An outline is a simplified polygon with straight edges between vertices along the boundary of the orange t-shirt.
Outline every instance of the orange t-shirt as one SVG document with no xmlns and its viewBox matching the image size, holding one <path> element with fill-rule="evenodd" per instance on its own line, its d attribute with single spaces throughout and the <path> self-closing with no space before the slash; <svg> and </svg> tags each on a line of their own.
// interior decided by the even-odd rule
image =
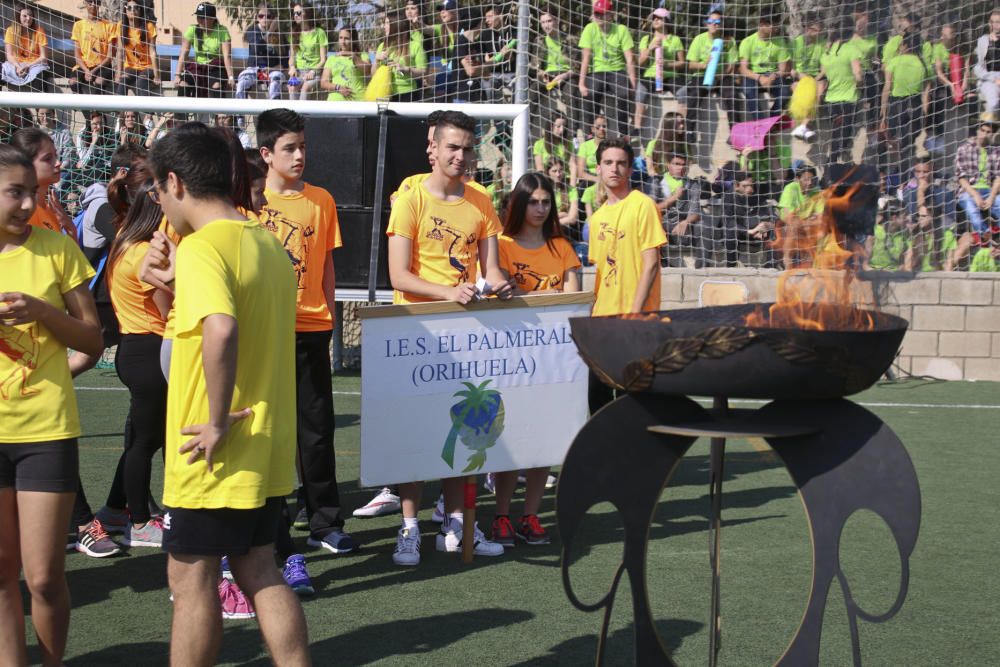
<svg viewBox="0 0 1000 667">
<path fill-rule="evenodd" d="M 62 229 L 55 214 L 51 208 L 45 207 L 38 205 L 29 220 L 29 224 L 38 227 L 61 233 Z"/>
<path fill-rule="evenodd" d="M 393 205 L 386 236 L 398 235 L 412 240 L 410 271 L 424 280 L 441 285 L 456 286 L 464 282 L 472 282 L 476 280 L 479 259 L 478 246 L 479 241 L 499 234 L 501 227 L 490 198 L 474 188 L 465 187 L 463 198 L 446 202 L 431 195 L 422 183 L 402 193 Z M 430 301 L 434 299 L 395 290 L 393 303 L 414 303 Z"/>
<path fill-rule="evenodd" d="M 107 58 L 110 53 L 111 44 L 117 39 L 119 26 L 103 19 L 92 21 L 83 18 L 74 23 L 71 39 L 79 48 L 81 52 L 81 59 L 88 68 L 94 68 Z"/>
<path fill-rule="evenodd" d="M 41 57 L 41 49 L 47 46 L 48 42 L 46 34 L 40 26 L 28 35 L 22 25 L 22 33 L 20 39 L 15 41 L 15 27 L 12 25 L 7 28 L 5 32 L 5 44 L 14 44 L 16 60 L 23 63 L 35 61 Z"/>
<path fill-rule="evenodd" d="M 108 274 L 109 290 L 112 304 L 120 325 L 120 333 L 125 334 L 155 334 L 163 337 L 165 326 L 165 319 L 160 313 L 153 299 L 154 286 L 141 281 L 138 276 L 139 267 L 149 247 L 149 242 L 140 242 L 132 245 L 123 251 L 116 259 Z"/>
<path fill-rule="evenodd" d="M 537 248 L 531 249 L 519 245 L 516 240 L 505 235 L 499 235 L 499 265 L 522 291 L 562 290 L 565 272 L 581 267 L 581 263 L 568 240 L 561 237 L 552 240 L 551 246 L 547 243 Z"/>
<path fill-rule="evenodd" d="M 124 69 L 143 71 L 152 69 L 152 51 L 157 34 L 155 26 L 152 22 L 147 22 L 146 27 L 147 37 L 144 42 L 141 38 L 140 29 L 129 27 L 127 39 L 122 39 L 122 45 L 124 53 Z"/>
<path fill-rule="evenodd" d="M 323 289 L 323 282 L 326 259 L 334 249 L 343 245 L 341 237 L 335 201 L 327 190 L 304 182 L 302 191 L 291 194 L 281 194 L 265 189 L 266 204 L 258 217 L 261 224 L 279 239 L 291 260 L 297 280 L 296 332 L 328 331 L 333 328 L 334 316 L 329 307 Z"/>
</svg>

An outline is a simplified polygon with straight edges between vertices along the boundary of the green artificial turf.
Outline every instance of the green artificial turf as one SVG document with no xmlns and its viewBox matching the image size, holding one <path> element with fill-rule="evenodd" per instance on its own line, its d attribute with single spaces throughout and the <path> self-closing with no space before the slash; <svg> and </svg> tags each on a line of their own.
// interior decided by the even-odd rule
<svg viewBox="0 0 1000 667">
<path fill-rule="evenodd" d="M 307 559 L 318 593 L 304 602 L 314 659 L 318 665 L 408 664 L 459 665 L 580 665 L 592 663 L 601 617 L 572 609 L 563 591 L 559 570 L 560 546 L 554 522 L 554 489 L 546 494 L 542 518 L 554 537 L 552 546 L 519 546 L 497 559 L 478 559 L 468 567 L 453 555 L 435 552 L 429 510 L 423 513 L 423 563 L 416 569 L 398 568 L 391 561 L 399 515 L 366 520 L 348 519 L 347 528 L 364 546 L 358 553 L 339 556 L 308 550 Z M 859 624 L 864 660 L 869 665 L 995 665 L 998 656 L 996 551 L 1000 523 L 997 440 L 1000 409 L 871 406 L 900 437 L 912 455 L 921 486 L 923 512 L 920 536 L 912 559 L 909 597 L 898 616 L 883 625 Z M 726 462 L 722 570 L 723 645 L 722 665 L 769 665 L 782 653 L 803 614 L 811 572 L 808 526 L 789 477 L 775 456 L 756 442 L 731 441 Z M 73 552 L 66 559 L 73 604 L 67 665 L 163 665 L 167 662 L 171 605 L 166 587 L 165 557 L 156 549 L 135 549 L 128 555 L 98 561 Z M 703 439 L 692 448 L 665 492 L 652 526 L 648 563 L 652 610 L 665 642 L 681 665 L 706 663 L 710 576 L 706 536 L 708 445 Z M 82 477 L 94 510 L 102 504 L 121 448 L 121 431 L 128 398 L 111 371 L 90 371 L 77 381 L 85 436 L 80 440 Z M 895 598 L 900 575 L 895 546 L 887 527 L 873 515 L 861 513 L 849 520 L 842 541 L 842 562 L 857 600 L 871 613 L 885 612 Z M 590 511 L 571 571 L 579 597 L 593 602 L 606 592 L 621 554 L 621 523 L 609 505 Z M 360 377 L 336 377 L 338 475 L 347 512 L 371 499 L 372 491 L 358 488 Z M 1000 406 L 1000 385 L 993 383 L 913 383 L 875 388 L 855 398 L 866 403 Z M 835 584 L 827 603 L 820 663 L 850 665 L 850 645 L 844 603 Z M 220 661 L 225 664 L 268 664 L 254 621 L 227 622 Z M 627 664 L 632 651 L 631 604 L 626 586 L 621 586 L 609 632 L 607 664 Z M 480 489 L 481 524 L 488 532 L 493 510 L 492 496 Z M 153 488 L 162 489 L 161 465 L 156 460 Z M 424 506 L 430 508 L 437 490 L 429 483 Z M 305 533 L 294 534 L 304 549 Z M 512 512 L 521 511 L 517 494 Z"/>
</svg>

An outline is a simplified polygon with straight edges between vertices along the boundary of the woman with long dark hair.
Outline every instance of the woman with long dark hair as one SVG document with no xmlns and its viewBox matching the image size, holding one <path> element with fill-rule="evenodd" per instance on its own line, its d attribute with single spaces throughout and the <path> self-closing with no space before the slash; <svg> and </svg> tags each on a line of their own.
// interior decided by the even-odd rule
<svg viewBox="0 0 1000 667">
<path fill-rule="evenodd" d="M 499 241 L 499 258 L 501 268 L 514 284 L 515 291 L 522 293 L 550 291 L 579 291 L 581 287 L 579 274 L 580 262 L 571 244 L 563 236 L 555 205 L 555 195 L 551 181 L 542 173 L 532 172 L 522 176 L 513 188 Z M 511 502 L 519 471 L 502 472 L 495 475 L 496 515 L 492 528 L 492 540 L 510 548 L 519 539 L 530 545 L 548 544 L 550 540 L 537 517 L 548 474 L 547 467 L 525 470 L 526 488 L 523 513 L 516 529 L 509 518 Z"/>
<path fill-rule="evenodd" d="M 385 39 L 376 50 L 376 65 L 387 65 L 392 68 L 393 82 L 391 100 L 396 101 L 419 101 L 421 97 L 421 81 L 427 69 L 427 58 L 421 40 L 411 40 L 410 25 L 403 10 L 395 10 L 387 13 L 384 22 Z"/>
<path fill-rule="evenodd" d="M 122 9 L 115 61 L 115 80 L 117 84 L 117 94 L 125 95 L 131 90 L 134 95 L 153 95 L 161 84 L 155 41 L 157 33 L 155 23 L 147 18 L 144 5 L 137 0 L 127 0 Z"/>
<path fill-rule="evenodd" d="M 87 121 L 76 138 L 76 146 L 78 157 L 76 168 L 78 176 L 78 185 L 85 189 L 94 183 L 106 183 L 110 178 L 111 174 L 110 165 L 112 155 L 116 147 L 115 135 L 106 118 L 102 112 L 94 110 L 87 113 Z"/>
<path fill-rule="evenodd" d="M 316 23 L 312 6 L 305 3 L 296 3 L 293 7 L 291 46 L 289 58 L 289 99 L 307 99 L 310 92 L 319 87 L 323 69 L 328 53 L 328 36 L 324 29 Z"/>
<path fill-rule="evenodd" d="M 48 48 L 48 40 L 44 29 L 37 22 L 34 11 L 30 6 L 23 4 L 15 6 L 15 20 L 7 27 L 4 38 L 6 60 L 3 64 L 2 73 L 4 82 L 14 90 L 25 87 L 43 92 L 51 92 L 51 87 L 47 54 Z"/>
<path fill-rule="evenodd" d="M 550 117 L 550 126 L 541 139 L 536 140 L 533 146 L 533 154 L 535 170 L 541 172 L 546 169 L 546 164 L 553 158 L 559 159 L 565 164 L 570 164 L 569 180 L 571 185 L 575 187 L 577 176 L 577 164 L 574 153 L 573 144 L 568 132 L 566 118 L 558 112 L 554 112 Z"/>
</svg>

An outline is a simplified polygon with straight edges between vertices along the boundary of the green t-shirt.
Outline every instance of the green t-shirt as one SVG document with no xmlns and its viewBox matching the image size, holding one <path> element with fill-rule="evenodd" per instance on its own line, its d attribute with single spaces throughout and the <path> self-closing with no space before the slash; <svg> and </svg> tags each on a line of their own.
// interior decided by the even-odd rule
<svg viewBox="0 0 1000 667">
<path fill-rule="evenodd" d="M 900 45 L 903 39 L 901 35 L 895 35 L 889 39 L 883 47 L 882 56 L 882 60 L 883 66 L 887 66 L 889 62 L 897 56 Z"/>
<path fill-rule="evenodd" d="M 849 102 L 853 103 L 858 101 L 858 91 L 851 64 L 855 60 L 862 61 L 862 56 L 851 42 L 847 42 L 833 45 L 822 54 L 820 61 L 828 80 L 828 87 L 824 100 L 829 103 Z"/>
<path fill-rule="evenodd" d="M 756 32 L 747 37 L 740 43 L 739 52 L 740 59 L 746 59 L 752 72 L 763 74 L 776 72 L 780 63 L 790 60 L 791 56 L 787 43 L 783 39 L 774 37 L 767 40 L 762 40 Z"/>
<path fill-rule="evenodd" d="M 564 201 L 563 190 L 559 188 L 555 189 L 555 196 L 556 210 L 560 213 L 568 212 L 568 211 L 572 202 L 579 202 L 579 194 L 575 186 L 568 189 L 568 194 Z"/>
<path fill-rule="evenodd" d="M 543 139 L 539 139 L 533 145 L 532 156 L 541 156 L 543 165 L 547 164 L 552 155 L 548 150 Z M 554 155 L 562 161 L 565 166 L 572 155 L 571 144 L 566 143 L 554 145 Z"/>
<path fill-rule="evenodd" d="M 924 83 L 927 77 L 927 71 L 924 64 L 918 56 L 909 53 L 893 57 L 886 66 L 886 71 L 892 74 L 892 81 L 891 96 L 895 98 L 902 98 L 920 94 Z"/>
<path fill-rule="evenodd" d="M 984 148 L 978 148 L 978 175 L 977 179 L 973 185 L 974 188 L 979 189 L 990 189 L 990 184 L 988 180 L 989 164 L 989 156 L 987 150 Z"/>
<path fill-rule="evenodd" d="M 549 36 L 545 36 L 544 40 L 545 48 L 545 61 L 544 72 L 557 74 L 570 70 L 570 62 L 569 58 L 564 52 L 561 42 Z"/>
<path fill-rule="evenodd" d="M 931 263 L 931 255 L 933 254 L 935 245 L 933 236 L 928 234 L 927 247 L 921 263 L 920 271 L 924 272 L 928 272 L 936 270 Z M 941 253 L 946 253 L 957 249 L 957 240 L 953 229 L 947 229 L 943 232 Z M 912 238 L 908 246 L 912 248 Z"/>
<path fill-rule="evenodd" d="M 586 171 L 592 173 L 596 173 L 597 161 L 597 148 L 599 142 L 595 139 L 589 139 L 580 144 L 576 155 L 585 157 L 585 163 Z"/>
<path fill-rule="evenodd" d="M 947 48 L 944 44 L 940 42 L 933 44 L 925 42 L 922 46 L 922 50 L 921 57 L 925 65 L 929 77 L 935 76 L 935 63 L 941 63 L 944 71 L 947 77 L 950 66 L 950 54 Z"/>
<path fill-rule="evenodd" d="M 200 40 L 197 35 L 197 25 L 191 25 L 185 30 L 183 37 L 192 45 L 195 55 L 195 61 L 199 64 L 208 64 L 222 55 L 222 44 L 232 41 L 228 29 L 220 24 L 216 24 L 212 29 L 204 30 Z"/>
<path fill-rule="evenodd" d="M 443 24 L 438 23 L 433 25 L 434 39 L 434 48 L 437 49 L 444 45 L 443 52 L 441 56 L 441 63 L 442 67 L 447 68 L 449 64 L 449 59 L 455 55 L 457 34 L 456 32 L 447 32 Z"/>
<path fill-rule="evenodd" d="M 979 249 L 973 257 L 970 264 L 969 272 L 1000 272 L 1000 267 L 992 256 L 991 249 L 987 247 L 984 247 Z"/>
<path fill-rule="evenodd" d="M 393 50 L 388 51 L 389 55 L 395 59 L 405 67 L 426 70 L 427 66 L 427 57 L 421 41 L 409 40 L 408 45 L 408 53 L 402 56 Z M 393 94 L 408 93 L 418 89 L 417 81 L 411 76 L 403 73 L 397 68 L 393 68 Z M 378 44 L 377 55 L 386 51 L 385 42 Z"/>
<path fill-rule="evenodd" d="M 328 40 L 326 32 L 320 27 L 315 27 L 312 31 L 300 33 L 296 50 L 295 65 L 298 70 L 308 70 L 320 68 L 323 64 L 321 61 L 321 49 L 328 47 Z"/>
<path fill-rule="evenodd" d="M 580 37 L 579 44 L 580 49 L 590 49 L 592 58 L 591 71 L 596 73 L 624 71 L 626 66 L 624 52 L 631 51 L 634 47 L 633 39 L 628 29 L 620 24 L 611 24 L 605 34 L 596 22 L 591 22 L 584 29 Z"/>
<path fill-rule="evenodd" d="M 580 202 L 584 204 L 589 204 L 595 212 L 601 207 L 596 204 L 597 184 L 595 183 L 587 187 L 580 196 Z"/>
<path fill-rule="evenodd" d="M 680 38 L 676 35 L 670 35 L 665 37 L 662 43 L 662 56 L 664 63 L 668 62 L 675 61 L 678 53 L 683 51 L 684 47 Z M 649 54 L 648 67 L 643 71 L 642 78 L 655 79 L 656 75 L 655 53 L 652 49 Z M 680 73 L 675 70 L 669 69 L 664 65 L 662 76 L 664 80 L 675 77 Z M 648 47 L 651 41 L 651 36 L 647 34 L 642 37 L 639 46 L 640 51 Z"/>
<path fill-rule="evenodd" d="M 805 219 L 817 214 L 822 210 L 822 199 L 816 196 L 819 190 L 812 190 L 804 193 L 799 182 L 794 180 L 783 188 L 778 205 L 780 211 L 793 213 L 799 217 Z"/>
<path fill-rule="evenodd" d="M 328 75 L 328 80 L 335 85 L 349 88 L 353 94 L 349 98 L 338 92 L 332 91 L 328 94 L 327 101 L 361 101 L 365 86 L 361 76 L 351 56 L 332 55 L 328 57 L 324 68 Z"/>
<path fill-rule="evenodd" d="M 693 39 L 687 52 L 687 58 L 688 62 L 697 62 L 707 64 L 710 58 L 712 45 L 714 39 L 709 32 L 702 32 Z M 720 60 L 728 64 L 735 64 L 738 60 L 737 48 L 734 40 L 726 40 L 724 44 L 724 53 Z"/>
<path fill-rule="evenodd" d="M 818 75 L 820 67 L 820 60 L 827 47 L 827 43 L 824 39 L 819 39 L 812 44 L 806 44 L 804 35 L 800 35 L 793 40 L 793 59 L 794 67 L 797 72 L 815 77 Z"/>
<path fill-rule="evenodd" d="M 864 71 L 870 71 L 872 68 L 872 63 L 877 50 L 877 41 L 875 37 L 868 37 L 862 38 L 857 36 L 853 36 L 848 43 L 852 45 L 858 52 L 861 56 L 861 64 Z"/>
<path fill-rule="evenodd" d="M 874 270 L 891 271 L 898 271 L 902 263 L 903 257 L 908 246 L 906 231 L 891 233 L 887 231 L 884 224 L 876 224 L 874 228 L 872 250 L 869 264 Z"/>
</svg>

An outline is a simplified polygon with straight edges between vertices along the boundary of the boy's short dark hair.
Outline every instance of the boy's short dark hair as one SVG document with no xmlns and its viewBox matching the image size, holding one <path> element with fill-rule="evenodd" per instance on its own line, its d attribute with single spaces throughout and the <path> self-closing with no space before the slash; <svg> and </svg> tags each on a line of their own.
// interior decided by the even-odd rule
<svg viewBox="0 0 1000 667">
<path fill-rule="evenodd" d="M 453 127 L 467 132 L 474 133 L 476 124 L 475 119 L 460 111 L 443 111 L 438 118 L 435 128 L 434 137 L 437 139 L 441 130 L 446 127 Z"/>
<path fill-rule="evenodd" d="M 733 172 L 732 179 L 733 183 L 739 183 L 745 180 L 749 179 L 753 180 L 752 174 L 746 171 L 740 170 Z"/>
<path fill-rule="evenodd" d="M 599 164 L 605 150 L 613 148 L 619 148 L 626 152 L 630 166 L 634 160 L 634 150 L 629 142 L 621 137 L 603 139 L 598 146 L 596 156 Z"/>
<path fill-rule="evenodd" d="M 795 169 L 794 174 L 795 178 L 799 178 L 806 173 L 811 173 L 814 178 L 818 177 L 818 172 L 815 166 L 808 164 L 803 164 Z"/>
<path fill-rule="evenodd" d="M 163 182 L 171 171 L 176 175 L 190 194 L 197 199 L 220 198 L 230 202 L 233 178 L 232 161 L 229 145 L 221 135 L 198 121 L 182 125 L 165 135 L 155 143 L 150 154 L 150 161 L 156 181 Z"/>
<path fill-rule="evenodd" d="M 440 122 L 440 118 L 445 112 L 441 110 L 435 110 L 430 113 L 427 117 L 425 123 L 430 127 L 434 127 Z"/>
<path fill-rule="evenodd" d="M 262 148 L 274 149 L 276 143 L 281 136 L 288 133 L 298 133 L 304 131 L 305 123 L 304 118 L 295 111 L 284 108 L 266 110 L 258 116 L 256 123 L 258 146 Z"/>
<path fill-rule="evenodd" d="M 32 159 L 23 151 L 13 145 L 5 144 L 0 144 L 0 170 L 3 170 L 18 166 L 22 167 L 34 174 L 34 167 Z"/>
</svg>

